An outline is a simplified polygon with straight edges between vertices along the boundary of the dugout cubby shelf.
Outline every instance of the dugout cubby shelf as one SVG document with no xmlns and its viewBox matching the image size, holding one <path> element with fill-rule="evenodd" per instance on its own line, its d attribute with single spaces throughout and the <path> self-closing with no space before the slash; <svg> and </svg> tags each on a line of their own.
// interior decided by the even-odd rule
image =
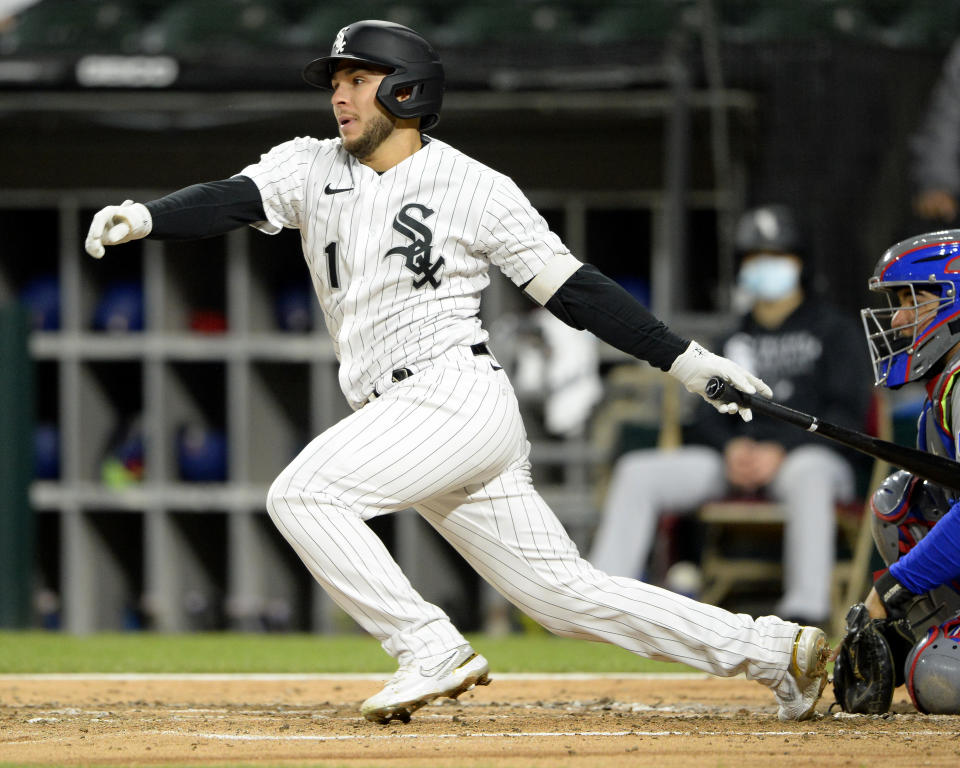
<svg viewBox="0 0 960 768">
<path fill-rule="evenodd" d="M 137 445 L 143 408 L 142 379 L 142 365 L 139 361 L 127 359 L 113 360 L 91 359 L 78 363 L 79 390 L 75 393 L 78 425 L 86 450 L 76 458 L 79 477 L 90 482 L 103 481 L 111 459 L 122 455 L 120 461 L 126 465 L 125 470 L 139 475 L 143 470 L 142 457 L 133 454 L 142 451 L 142 442 Z M 121 358 L 127 357 L 120 351 Z"/>
<path fill-rule="evenodd" d="M 143 534 L 144 516 L 113 509 L 82 508 L 61 515 L 61 573 L 60 598 L 63 609 L 63 619 L 74 632 L 139 629 L 143 627 L 142 604 L 144 579 Z"/>
<path fill-rule="evenodd" d="M 144 331 L 146 322 L 143 269 L 143 243 L 134 243 L 129 254 L 112 264 L 106 259 L 79 263 L 79 293 L 76 297 L 79 315 L 79 325 L 77 330 L 102 335 L 115 335 L 134 334 Z M 70 291 L 73 286 L 63 286 L 63 291 Z"/>
<path fill-rule="evenodd" d="M 159 308 L 159 317 L 151 315 L 152 326 L 168 333 L 192 332 L 197 334 L 215 336 L 226 332 L 235 318 L 231 318 L 227 303 L 227 238 L 220 237 L 203 240 L 162 244 L 160 252 L 151 253 L 151 258 L 159 260 L 158 270 L 163 276 L 152 286 L 151 299 L 154 293 L 159 294 L 155 299 Z"/>
<path fill-rule="evenodd" d="M 259 438 L 250 444 L 245 460 L 244 474 L 251 482 L 269 484 L 286 465 L 292 460 L 314 435 L 311 429 L 309 408 L 312 370 L 308 364 L 293 362 L 256 362 L 250 367 L 249 388 L 250 401 L 258 401 L 259 407 L 249 410 L 249 430 Z"/>
<path fill-rule="evenodd" d="M 43 295 L 33 295 L 41 307 L 52 307 L 52 293 L 49 281 L 57 280 L 59 269 L 59 247 L 60 239 L 58 209 L 54 206 L 23 210 L 17 209 L 0 209 L 0 229 L 4 234 L 2 266 L 0 270 L 0 301 L 21 295 L 26 290 L 36 287 Z"/>
<path fill-rule="evenodd" d="M 44 191 L 0 204 L 0 228 L 12 253 L 31 253 L 29 258 L 4 258 L 0 265 L 0 301 L 19 299 L 43 309 L 56 308 L 56 316 L 38 317 L 29 343 L 35 366 L 35 423 L 47 430 L 47 469 L 38 473 L 30 491 L 36 519 L 35 625 L 74 632 L 134 629 L 185 631 L 230 628 L 263 631 L 327 629 L 345 624 L 265 514 L 265 496 L 271 480 L 312 436 L 350 412 L 340 395 L 333 346 L 317 316 L 309 278 L 295 232 L 269 238 L 249 230 L 192 243 L 135 242 L 96 261 L 83 254 L 85 231 L 98 203 L 117 195 L 103 191 L 83 197 Z M 216 439 L 191 459 L 184 454 L 196 432 Z M 25 222 L 38 235 L 29 242 L 16 239 Z M 27 293 L 40 280 L 42 292 Z"/>
<path fill-rule="evenodd" d="M 34 532 L 36 555 L 34 562 L 34 583 L 33 588 L 35 623 L 37 627 L 45 629 L 55 629 L 61 626 L 62 599 L 61 592 L 62 576 L 62 538 L 61 531 L 62 523 L 60 511 L 56 509 L 35 508 L 34 513 Z"/>
<path fill-rule="evenodd" d="M 313 290 L 308 267 L 301 252 L 300 234 L 295 230 L 285 230 L 273 236 L 255 236 L 248 239 L 248 268 L 242 271 L 247 280 L 247 305 L 245 313 L 248 331 L 255 334 L 279 333 L 283 336 L 316 334 L 326 339 L 326 333 Z"/>
</svg>

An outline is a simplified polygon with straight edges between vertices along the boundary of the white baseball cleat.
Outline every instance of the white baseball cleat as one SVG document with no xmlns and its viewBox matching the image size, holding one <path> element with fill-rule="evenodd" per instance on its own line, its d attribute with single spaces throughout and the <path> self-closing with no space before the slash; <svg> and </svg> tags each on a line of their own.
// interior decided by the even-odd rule
<svg viewBox="0 0 960 768">
<path fill-rule="evenodd" d="M 438 663 L 426 667 L 418 660 L 400 668 L 380 692 L 369 698 L 361 706 L 361 712 L 366 719 L 378 723 L 387 723 L 395 719 L 408 722 L 413 712 L 437 698 L 442 697 L 456 698 L 476 685 L 486 685 L 490 683 L 488 662 L 467 644 L 453 650 Z"/>
<path fill-rule="evenodd" d="M 782 681 L 773 689 L 779 704 L 778 715 L 779 721 L 801 721 L 813 718 L 815 707 L 827 682 L 826 666 L 830 652 L 825 633 L 817 627 L 806 626 L 799 629 L 794 641 L 790 666 Z"/>
</svg>

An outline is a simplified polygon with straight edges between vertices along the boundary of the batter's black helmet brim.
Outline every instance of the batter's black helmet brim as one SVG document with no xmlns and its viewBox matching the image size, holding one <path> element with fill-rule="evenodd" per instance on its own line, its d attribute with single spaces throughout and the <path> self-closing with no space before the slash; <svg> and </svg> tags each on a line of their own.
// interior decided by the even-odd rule
<svg viewBox="0 0 960 768">
<path fill-rule="evenodd" d="M 302 72 L 303 79 L 312 86 L 327 90 L 332 90 L 332 74 L 336 67 L 336 63 L 340 61 L 352 61 L 361 64 L 371 64 L 386 69 L 391 74 L 398 71 L 396 65 L 390 62 L 377 60 L 370 57 L 362 57 L 347 55 L 329 56 L 321 57 L 312 61 L 305 66 Z"/>
</svg>

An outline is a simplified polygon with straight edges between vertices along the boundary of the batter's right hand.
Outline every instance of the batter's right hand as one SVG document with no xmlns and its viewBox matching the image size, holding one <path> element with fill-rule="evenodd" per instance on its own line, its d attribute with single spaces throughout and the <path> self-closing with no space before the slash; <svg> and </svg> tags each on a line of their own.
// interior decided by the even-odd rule
<svg viewBox="0 0 960 768">
<path fill-rule="evenodd" d="M 88 254 L 95 258 L 101 258 L 104 254 L 104 246 L 119 244 L 148 236 L 152 229 L 152 217 L 148 209 L 142 204 L 128 200 L 120 205 L 108 206 L 96 213 L 92 221 L 85 243 L 85 248 Z"/>
<path fill-rule="evenodd" d="M 689 392 L 698 394 L 722 413 L 733 414 L 738 413 L 745 422 L 752 419 L 751 409 L 740 406 L 735 402 L 724 402 L 708 398 L 705 391 L 708 381 L 713 377 L 720 377 L 736 388 L 749 394 L 758 394 L 768 398 L 772 396 L 772 391 L 766 383 L 732 361 L 712 353 L 705 349 L 695 341 L 691 341 L 686 350 L 677 357 L 668 372 L 682 383 Z"/>
</svg>

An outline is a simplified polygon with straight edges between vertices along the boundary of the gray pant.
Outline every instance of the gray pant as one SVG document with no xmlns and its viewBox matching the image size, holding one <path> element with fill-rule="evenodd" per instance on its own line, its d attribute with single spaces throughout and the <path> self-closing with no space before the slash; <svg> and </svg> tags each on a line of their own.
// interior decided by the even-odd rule
<svg viewBox="0 0 960 768">
<path fill-rule="evenodd" d="M 689 512 L 709 500 L 723 497 L 727 492 L 723 455 L 714 449 L 700 446 L 687 446 L 672 451 L 642 450 L 623 455 L 615 466 L 602 517 L 588 560 L 597 568 L 613 575 L 636 577 L 643 574 L 654 540 L 659 514 Z M 824 620 L 830 615 L 830 581 L 835 558 L 835 504 L 853 498 L 855 482 L 851 466 L 835 452 L 823 446 L 805 445 L 789 452 L 768 490 L 772 498 L 786 504 L 787 514 L 784 536 L 784 593 L 775 610 L 778 616 L 802 616 L 814 620 Z"/>
</svg>

